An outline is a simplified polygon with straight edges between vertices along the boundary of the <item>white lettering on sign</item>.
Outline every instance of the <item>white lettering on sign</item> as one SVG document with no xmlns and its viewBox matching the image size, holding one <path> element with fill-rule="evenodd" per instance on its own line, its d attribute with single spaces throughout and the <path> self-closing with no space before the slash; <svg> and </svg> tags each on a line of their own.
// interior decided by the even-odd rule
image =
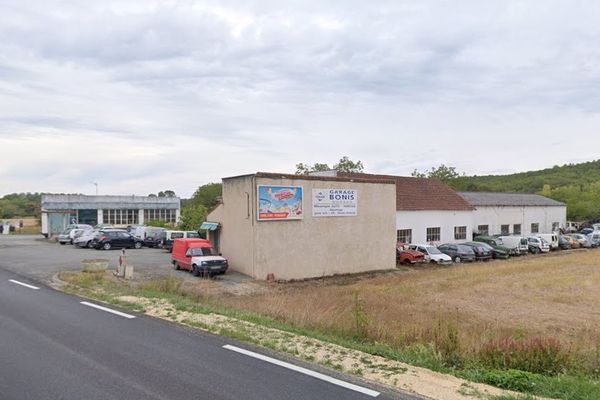
<svg viewBox="0 0 600 400">
<path fill-rule="evenodd" d="M 312 194 L 312 201 L 313 217 L 356 216 L 357 212 L 358 194 L 356 189 L 313 189 Z"/>
</svg>

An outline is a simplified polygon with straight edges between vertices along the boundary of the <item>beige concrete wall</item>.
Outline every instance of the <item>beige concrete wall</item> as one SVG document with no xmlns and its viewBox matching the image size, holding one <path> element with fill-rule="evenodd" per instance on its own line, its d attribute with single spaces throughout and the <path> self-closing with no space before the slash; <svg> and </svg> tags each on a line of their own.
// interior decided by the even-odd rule
<svg viewBox="0 0 600 400">
<path fill-rule="evenodd" d="M 396 219 L 396 197 L 394 184 L 262 178 L 251 176 L 223 180 L 223 204 L 208 214 L 207 221 L 220 222 L 222 226 L 220 241 L 222 254 L 228 258 L 231 269 L 247 274 L 257 279 L 266 279 L 268 273 L 273 273 L 276 279 L 299 279 L 374 270 L 391 269 L 395 267 Z M 257 221 L 257 189 L 258 185 L 302 186 L 304 193 L 304 216 L 302 220 L 288 221 Z M 312 192 L 313 188 L 357 189 L 358 193 L 358 215 L 349 217 L 312 217 Z"/>
<path fill-rule="evenodd" d="M 255 278 L 264 280 L 269 273 L 275 274 L 276 279 L 298 279 L 373 270 L 390 269 L 395 267 L 395 219 L 396 209 L 395 184 L 345 182 L 285 179 L 257 178 L 257 184 L 302 186 L 304 193 L 304 219 L 295 221 L 257 221 L 255 231 Z M 358 193 L 358 216 L 338 217 L 312 217 L 312 192 L 313 188 L 357 189 Z"/>
<path fill-rule="evenodd" d="M 207 221 L 221 223 L 220 236 L 220 251 L 228 260 L 230 268 L 254 277 L 254 226 L 255 221 L 253 216 L 254 180 L 252 176 L 234 179 L 224 180 L 223 184 L 222 203 L 207 216 Z"/>
</svg>

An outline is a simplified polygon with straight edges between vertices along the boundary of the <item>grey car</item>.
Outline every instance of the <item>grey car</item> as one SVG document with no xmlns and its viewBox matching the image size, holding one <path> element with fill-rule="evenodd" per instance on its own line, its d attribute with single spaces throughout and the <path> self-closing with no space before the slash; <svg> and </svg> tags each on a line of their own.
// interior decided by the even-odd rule
<svg viewBox="0 0 600 400">
<path fill-rule="evenodd" d="M 473 250 L 467 246 L 456 244 L 449 243 L 447 244 L 438 245 L 438 249 L 443 253 L 451 257 L 454 262 L 475 261 L 475 254 Z"/>
</svg>

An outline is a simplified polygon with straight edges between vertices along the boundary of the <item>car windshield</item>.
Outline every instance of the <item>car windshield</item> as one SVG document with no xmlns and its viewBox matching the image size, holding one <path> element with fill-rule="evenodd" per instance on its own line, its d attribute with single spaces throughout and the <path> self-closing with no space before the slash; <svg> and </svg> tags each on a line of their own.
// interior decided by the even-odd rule
<svg viewBox="0 0 600 400">
<path fill-rule="evenodd" d="M 213 248 L 205 247 L 199 247 L 195 248 L 191 248 L 191 255 L 194 256 L 213 256 L 217 255 Z"/>
<path fill-rule="evenodd" d="M 65 235 L 70 233 L 71 229 L 70 228 L 65 230 L 61 233 L 61 234 Z"/>
<path fill-rule="evenodd" d="M 544 238 L 540 238 L 541 242 L 544 244 L 548 244 L 548 243 Z"/>
<path fill-rule="evenodd" d="M 426 248 L 429 254 L 442 254 L 440 250 L 438 248 L 430 246 L 426 247 Z"/>
<path fill-rule="evenodd" d="M 192 232 L 187 232 L 187 237 L 190 238 L 200 238 L 200 236 L 197 232 L 191 231 Z"/>
</svg>

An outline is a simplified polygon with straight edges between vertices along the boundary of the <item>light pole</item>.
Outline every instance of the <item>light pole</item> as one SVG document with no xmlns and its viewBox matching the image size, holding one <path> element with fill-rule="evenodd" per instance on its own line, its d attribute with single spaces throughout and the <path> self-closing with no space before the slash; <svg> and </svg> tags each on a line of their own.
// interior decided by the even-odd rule
<svg viewBox="0 0 600 400">
<path fill-rule="evenodd" d="M 94 185 L 95 185 L 96 195 L 97 197 L 98 193 L 98 183 L 96 182 L 89 182 Z"/>
</svg>

